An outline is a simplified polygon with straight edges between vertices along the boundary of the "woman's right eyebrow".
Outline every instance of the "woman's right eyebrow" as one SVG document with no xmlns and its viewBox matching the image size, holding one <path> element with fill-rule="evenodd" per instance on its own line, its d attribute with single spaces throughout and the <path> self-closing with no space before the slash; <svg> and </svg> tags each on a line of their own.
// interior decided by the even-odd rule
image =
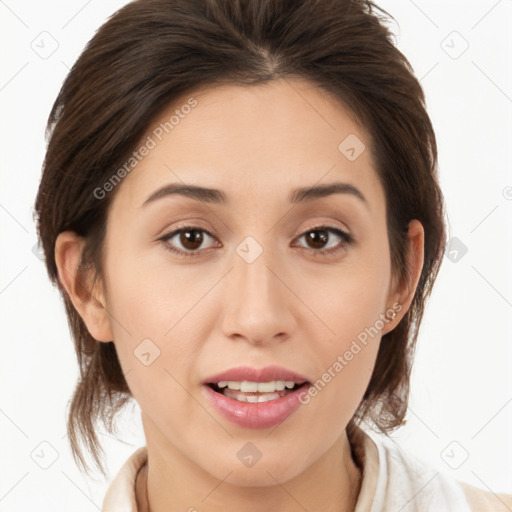
<svg viewBox="0 0 512 512">
<path fill-rule="evenodd" d="M 219 189 L 209 188 L 191 184 L 179 183 L 170 183 L 154 191 L 144 202 L 141 206 L 143 207 L 159 199 L 175 195 L 180 195 L 208 203 L 227 204 L 229 201 L 225 193 Z M 355 196 L 364 203 L 368 203 L 367 199 L 361 191 L 352 184 L 338 181 L 328 184 L 303 187 L 293 190 L 290 194 L 288 199 L 290 203 L 295 204 L 329 196 L 335 194 L 349 194 Z"/>
<path fill-rule="evenodd" d="M 208 203 L 228 203 L 228 199 L 224 192 L 217 189 L 207 188 L 191 184 L 177 183 L 170 183 L 154 191 L 144 202 L 141 206 L 143 207 L 159 199 L 174 195 L 180 195 Z"/>
</svg>

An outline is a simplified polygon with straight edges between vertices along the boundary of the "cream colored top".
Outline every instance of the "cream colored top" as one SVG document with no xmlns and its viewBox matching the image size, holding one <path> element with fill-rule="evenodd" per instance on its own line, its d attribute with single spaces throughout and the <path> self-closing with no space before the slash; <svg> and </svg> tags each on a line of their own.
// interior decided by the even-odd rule
<svg viewBox="0 0 512 512">
<path fill-rule="evenodd" d="M 385 438 L 363 430 L 364 466 L 361 487 L 354 512 L 512 512 L 512 495 L 504 494 L 495 494 L 456 480 L 449 475 L 420 461 L 403 450 L 398 444 L 389 438 Z M 147 504 L 141 504 L 138 511 L 135 488 L 136 479 L 139 472 L 147 463 L 147 448 L 145 446 L 136 450 L 123 465 L 107 490 L 102 507 L 102 512 L 147 512 Z"/>
</svg>

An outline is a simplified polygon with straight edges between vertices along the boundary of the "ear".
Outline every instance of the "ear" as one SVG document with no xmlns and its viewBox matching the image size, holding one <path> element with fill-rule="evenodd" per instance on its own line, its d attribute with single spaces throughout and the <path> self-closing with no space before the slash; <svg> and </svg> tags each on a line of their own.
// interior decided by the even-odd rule
<svg viewBox="0 0 512 512">
<path fill-rule="evenodd" d="M 65 231 L 58 235 L 55 245 L 55 259 L 58 272 L 58 280 L 67 293 L 75 308 L 83 320 L 90 334 L 98 341 L 106 342 L 113 341 L 113 334 L 102 286 L 94 286 L 100 290 L 93 290 L 92 271 L 80 267 L 81 258 L 85 240 L 72 231 Z"/>
<path fill-rule="evenodd" d="M 392 281 L 391 292 L 388 299 L 388 309 L 394 310 L 397 314 L 395 318 L 390 320 L 382 330 L 382 334 L 389 332 L 400 322 L 407 312 L 413 300 L 423 267 L 424 261 L 424 230 L 422 225 L 418 220 L 414 219 L 409 224 L 407 246 L 407 269 L 405 281 L 399 285 L 394 277 Z"/>
</svg>

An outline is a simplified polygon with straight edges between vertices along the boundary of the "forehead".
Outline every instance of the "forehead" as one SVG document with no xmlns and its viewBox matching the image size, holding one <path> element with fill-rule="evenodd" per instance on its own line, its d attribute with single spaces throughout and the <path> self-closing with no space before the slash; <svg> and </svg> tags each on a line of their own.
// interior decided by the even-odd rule
<svg viewBox="0 0 512 512">
<path fill-rule="evenodd" d="M 359 124 L 344 105 L 325 91 L 306 81 L 282 79 L 259 86 L 222 85 L 203 88 L 187 94 L 176 100 L 155 118 L 142 138 L 138 147 L 146 146 L 150 148 L 121 183 L 122 189 L 114 201 L 123 201 L 125 207 L 140 207 L 155 189 L 169 183 L 183 182 L 223 189 L 228 198 L 241 197 L 239 193 L 270 196 L 279 193 L 284 200 L 288 200 L 288 190 L 324 182 L 347 181 L 367 191 L 365 195 L 382 195 L 372 160 L 370 138 L 365 128 Z"/>
</svg>

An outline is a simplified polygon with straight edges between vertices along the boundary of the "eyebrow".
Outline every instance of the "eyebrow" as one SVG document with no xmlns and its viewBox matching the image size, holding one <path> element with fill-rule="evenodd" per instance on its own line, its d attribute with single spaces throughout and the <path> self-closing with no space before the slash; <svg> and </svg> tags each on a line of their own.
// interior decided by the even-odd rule
<svg viewBox="0 0 512 512">
<path fill-rule="evenodd" d="M 142 206 L 145 206 L 161 198 L 176 195 L 180 195 L 208 203 L 225 204 L 229 202 L 225 193 L 221 190 L 188 184 L 172 183 L 159 188 L 146 199 Z M 295 204 L 329 196 L 335 194 L 349 194 L 357 198 L 367 204 L 368 202 L 363 193 L 356 187 L 350 183 L 342 182 L 335 182 L 329 184 L 298 188 L 292 191 L 288 199 L 290 203 Z"/>
</svg>

